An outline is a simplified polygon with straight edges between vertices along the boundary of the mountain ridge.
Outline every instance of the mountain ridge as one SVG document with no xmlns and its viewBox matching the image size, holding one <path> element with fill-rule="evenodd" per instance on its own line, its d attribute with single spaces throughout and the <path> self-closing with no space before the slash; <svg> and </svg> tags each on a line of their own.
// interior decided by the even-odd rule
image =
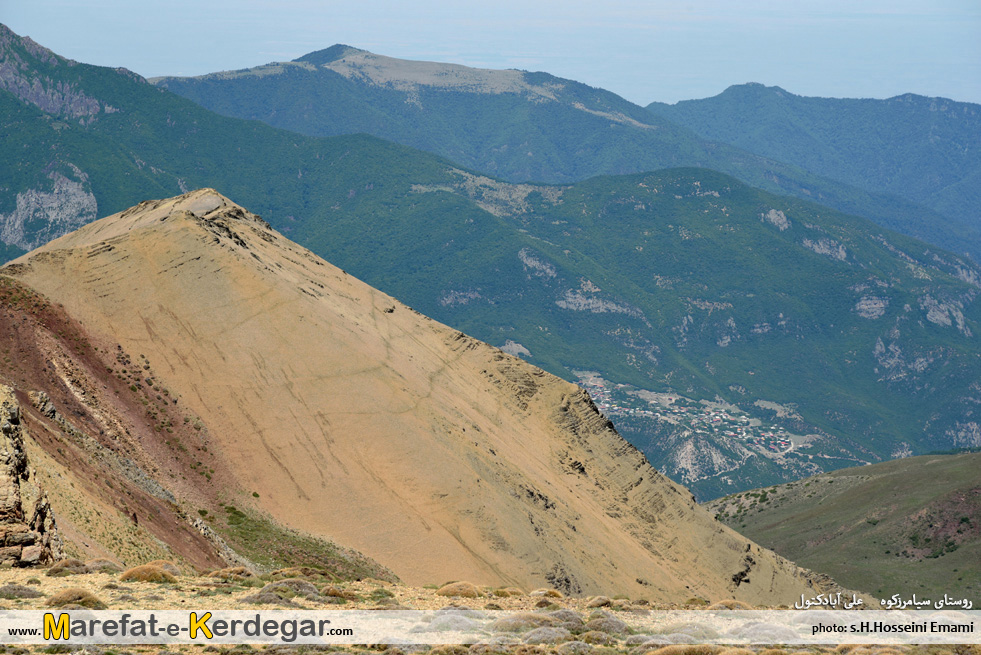
<svg viewBox="0 0 981 655">
<path fill-rule="evenodd" d="M 731 86 L 717 96 L 672 104 L 652 103 L 646 107 L 652 112 L 686 126 L 703 137 L 727 143 L 764 156 L 771 157 L 859 188 L 886 192 L 926 206 L 950 218 L 964 238 L 977 222 L 978 195 L 972 188 L 981 171 L 981 158 L 972 146 L 981 138 L 981 105 L 908 93 L 884 99 L 856 98 L 822 98 L 796 95 L 781 88 L 752 83 Z M 979 254 L 976 247 L 970 251 L 977 262 Z"/>
<path fill-rule="evenodd" d="M 532 181 L 566 184 L 605 174 L 625 174 L 681 166 L 697 166 L 722 171 L 764 190 L 815 200 L 843 212 L 862 215 L 882 225 L 961 253 L 965 242 L 977 262 L 981 256 L 981 231 L 974 222 L 945 219 L 946 214 L 892 192 L 846 184 L 824 170 L 820 175 L 792 161 L 787 162 L 719 139 L 709 141 L 672 117 L 629 102 L 611 92 L 541 72 L 471 68 L 462 65 L 398 59 L 356 49 L 335 46 L 319 52 L 330 52 L 330 61 L 316 66 L 302 57 L 290 62 L 190 78 L 154 78 L 153 82 L 223 115 L 260 121 L 304 135 L 325 136 L 363 132 L 443 156 L 462 165 L 516 183 Z"/>
<path fill-rule="evenodd" d="M 343 44 L 337 44 L 321 50 L 311 52 L 292 60 L 294 62 L 305 62 L 313 64 L 317 66 L 330 63 L 353 52 L 356 53 L 365 51 L 354 47 Z"/>
</svg>

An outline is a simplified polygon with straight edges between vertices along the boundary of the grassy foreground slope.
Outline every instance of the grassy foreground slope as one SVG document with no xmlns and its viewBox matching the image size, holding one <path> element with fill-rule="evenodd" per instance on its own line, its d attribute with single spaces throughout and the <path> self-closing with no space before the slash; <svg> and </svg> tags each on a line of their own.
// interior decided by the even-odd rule
<svg viewBox="0 0 981 655">
<path fill-rule="evenodd" d="M 926 455 L 837 471 L 786 484 L 730 495 L 707 504 L 721 521 L 804 566 L 830 575 L 845 585 L 860 588 L 882 598 L 897 594 L 908 599 L 913 592 L 920 598 L 968 598 L 977 603 L 981 595 L 981 479 L 981 452 L 952 455 Z"/>
</svg>

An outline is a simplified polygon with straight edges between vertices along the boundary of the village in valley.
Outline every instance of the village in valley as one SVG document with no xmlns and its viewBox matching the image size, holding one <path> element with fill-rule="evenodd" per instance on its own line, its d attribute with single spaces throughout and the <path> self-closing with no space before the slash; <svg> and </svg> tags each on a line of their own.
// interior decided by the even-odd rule
<svg viewBox="0 0 981 655">
<path fill-rule="evenodd" d="M 788 432 L 784 427 L 765 422 L 732 405 L 705 401 L 694 401 L 675 393 L 658 393 L 637 388 L 630 385 L 610 382 L 594 372 L 576 371 L 578 384 L 588 392 L 602 414 L 617 424 L 622 420 L 662 422 L 672 424 L 683 430 L 690 430 L 693 435 L 734 438 L 757 450 L 772 454 L 787 454 L 804 443 L 805 438 Z"/>
</svg>

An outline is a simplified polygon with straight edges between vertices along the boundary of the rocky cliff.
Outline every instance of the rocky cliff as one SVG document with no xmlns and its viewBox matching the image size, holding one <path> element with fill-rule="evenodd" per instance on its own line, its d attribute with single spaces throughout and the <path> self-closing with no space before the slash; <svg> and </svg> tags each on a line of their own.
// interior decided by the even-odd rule
<svg viewBox="0 0 981 655">
<path fill-rule="evenodd" d="M 0 565 L 28 566 L 48 563 L 60 556 L 60 542 L 51 508 L 46 495 L 36 482 L 36 475 L 30 467 L 24 444 L 24 427 L 22 423 L 20 407 L 12 388 L 0 383 Z"/>
</svg>

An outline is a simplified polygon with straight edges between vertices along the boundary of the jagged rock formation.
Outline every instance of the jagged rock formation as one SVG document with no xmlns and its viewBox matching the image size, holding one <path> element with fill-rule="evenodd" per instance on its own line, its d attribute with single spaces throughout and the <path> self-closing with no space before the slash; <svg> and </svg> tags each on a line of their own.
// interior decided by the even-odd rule
<svg viewBox="0 0 981 655">
<path fill-rule="evenodd" d="M 718 524 L 694 503 L 692 495 L 653 470 L 637 450 L 621 439 L 581 389 L 487 345 L 429 319 L 351 277 L 276 233 L 264 221 L 208 188 L 167 200 L 147 202 L 56 240 L 1 270 L 59 303 L 94 336 L 122 351 L 114 370 L 133 396 L 179 407 L 188 424 L 203 427 L 166 440 L 195 451 L 190 470 L 209 473 L 197 491 L 269 517 L 290 529 L 334 539 L 377 560 L 411 584 L 464 578 L 477 583 L 557 587 L 569 593 L 620 592 L 678 602 L 697 595 L 712 599 L 734 597 L 753 602 L 792 602 L 801 592 L 827 584 Z M 171 468 L 174 483 L 190 472 Z"/>
<path fill-rule="evenodd" d="M 108 105 L 104 106 L 73 84 L 46 76 L 39 76 L 33 68 L 31 58 L 44 65 L 57 65 L 60 59 L 68 65 L 75 65 L 73 61 L 60 58 L 52 52 L 27 37 L 20 38 L 4 25 L 0 25 L 0 89 L 8 91 L 22 100 L 33 105 L 46 112 L 70 119 L 81 119 L 83 123 L 101 111 L 111 113 L 116 110 Z M 21 57 L 15 46 L 22 48 L 29 57 Z"/>
<path fill-rule="evenodd" d="M 11 387 L 0 384 L 0 565 L 28 566 L 48 563 L 60 556 L 60 545 L 56 526 L 46 494 L 38 487 L 29 465 L 24 443 L 24 428 L 21 421 L 20 407 Z"/>
</svg>

